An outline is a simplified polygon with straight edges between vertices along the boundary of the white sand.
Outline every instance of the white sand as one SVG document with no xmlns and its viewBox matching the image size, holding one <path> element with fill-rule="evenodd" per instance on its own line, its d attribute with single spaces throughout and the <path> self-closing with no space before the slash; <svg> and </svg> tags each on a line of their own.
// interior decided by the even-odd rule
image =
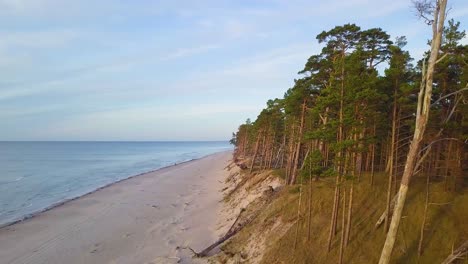
<svg viewBox="0 0 468 264">
<path fill-rule="evenodd" d="M 132 178 L 110 186 L 45 212 L 25 221 L 0 229 L 0 263 L 61 263 L 177 263 L 178 258 L 182 258 L 181 263 L 191 262 L 188 250 L 176 250 L 177 246 L 190 246 L 199 252 L 214 241 L 226 230 L 216 230 L 216 226 L 222 207 L 222 195 L 220 191 L 229 172 L 224 169 L 231 158 L 231 151 L 208 156 L 199 160 L 189 162 Z"/>
</svg>

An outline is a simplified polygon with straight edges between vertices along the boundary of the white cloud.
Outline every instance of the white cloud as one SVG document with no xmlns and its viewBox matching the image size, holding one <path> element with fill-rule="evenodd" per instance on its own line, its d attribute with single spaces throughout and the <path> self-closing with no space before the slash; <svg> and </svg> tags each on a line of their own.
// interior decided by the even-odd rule
<svg viewBox="0 0 468 264">
<path fill-rule="evenodd" d="M 35 95 L 56 90 L 62 90 L 68 87 L 75 87 L 74 82 L 88 78 L 105 74 L 115 74 L 124 73 L 138 65 L 150 61 L 159 61 L 163 63 L 167 61 L 182 59 L 199 54 L 205 53 L 220 47 L 216 45 L 203 45 L 198 47 L 180 48 L 175 49 L 167 54 L 158 58 L 154 58 L 154 54 L 150 56 L 151 52 L 146 51 L 136 55 L 117 58 L 112 61 L 104 62 L 98 65 L 91 65 L 59 72 L 45 80 L 37 80 L 23 81 L 20 83 L 0 84 L 0 101 L 19 97 Z M 3 62 L 4 66 L 9 61 L 14 62 L 15 58 L 4 57 L 9 59 Z M 89 90 L 89 87 L 82 87 L 78 88 Z M 0 59 L 2 54 L 0 51 Z M 0 64 L 1 69 L 2 63 Z"/>
<path fill-rule="evenodd" d="M 393 36 L 408 35 L 408 49 L 416 56 L 425 49 L 426 27 L 417 21 L 398 21 L 392 16 L 407 18 L 411 12 L 409 0 L 378 1 L 368 0 L 330 0 L 326 1 L 292 0 L 256 1 L 255 5 L 229 1 L 202 0 L 198 1 L 148 1 L 136 3 L 126 1 L 104 0 L 65 1 L 61 0 L 0 0 L 0 20 L 16 28 L 0 30 L 0 102 L 9 104 L 19 103 L 16 108 L 3 108 L 2 118 L 8 118 L 11 122 L 15 117 L 37 115 L 55 110 L 40 106 L 46 101 L 53 101 L 60 96 L 64 101 L 59 123 L 53 122 L 41 124 L 43 133 L 54 131 L 52 136 L 71 137 L 101 135 L 104 139 L 110 132 L 132 134 L 133 130 L 146 130 L 157 135 L 158 130 L 177 130 L 174 119 L 190 130 L 202 131 L 193 120 L 214 118 L 205 130 L 215 129 L 231 120 L 231 125 L 236 122 L 229 116 L 244 117 L 255 115 L 268 99 L 282 96 L 310 55 L 321 51 L 313 37 L 322 30 L 327 30 L 336 24 L 350 21 L 367 26 L 381 26 Z M 449 15 L 460 18 L 466 17 L 468 10 L 465 3 L 455 0 L 456 8 Z M 184 104 L 162 105 L 165 100 L 181 102 L 173 98 L 183 98 Z M 374 23 L 387 20 L 389 25 Z M 28 105 L 33 99 L 39 102 Z"/>
<path fill-rule="evenodd" d="M 289 47 L 271 50 L 260 54 L 254 57 L 238 61 L 234 66 L 221 71 L 227 75 L 240 75 L 247 76 L 245 75 L 265 74 L 265 76 L 271 76 L 275 71 L 275 69 L 283 69 L 282 65 L 287 65 L 291 63 L 300 61 L 305 63 L 308 57 L 318 51 L 316 50 L 313 45 L 291 45 Z M 297 72 L 302 69 L 290 69 L 291 72 Z"/>
</svg>

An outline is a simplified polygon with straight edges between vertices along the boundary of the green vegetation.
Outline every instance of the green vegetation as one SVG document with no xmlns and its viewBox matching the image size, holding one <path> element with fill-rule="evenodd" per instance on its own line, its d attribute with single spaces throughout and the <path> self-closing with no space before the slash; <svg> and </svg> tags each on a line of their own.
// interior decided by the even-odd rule
<svg viewBox="0 0 468 264">
<path fill-rule="evenodd" d="M 232 255 L 243 251 L 251 238 L 266 235 L 266 241 L 270 241 L 267 246 L 261 263 L 334 263 L 338 262 L 339 246 L 339 238 L 333 240 L 331 252 L 327 252 L 326 247 L 328 236 L 329 219 L 333 202 L 333 182 L 322 181 L 317 183 L 312 181 L 312 194 L 311 205 L 312 211 L 310 235 L 308 240 L 308 223 L 307 214 L 309 198 L 304 199 L 301 209 L 301 217 L 297 218 L 297 209 L 299 196 L 298 185 L 285 187 L 276 199 L 266 207 L 255 221 L 246 227 L 223 247 L 223 252 L 228 252 Z M 424 213 L 425 190 L 426 186 L 423 179 L 416 179 L 413 183 L 408 196 L 408 202 L 405 208 L 396 247 L 393 254 L 393 263 L 441 263 L 458 243 L 468 236 L 468 226 L 465 222 L 468 217 L 468 192 L 445 192 L 443 182 L 437 182 L 430 185 L 431 201 L 426 220 L 426 233 L 427 238 L 424 242 L 424 250 L 422 255 L 418 257 L 418 247 L 420 232 L 420 227 Z M 385 174 L 378 174 L 374 188 L 368 188 L 367 183 L 360 183 L 355 185 L 355 217 L 352 221 L 353 230 L 350 236 L 350 241 L 344 255 L 345 263 L 376 263 L 380 256 L 381 247 L 385 239 L 385 233 L 381 225 L 377 230 L 374 226 L 385 208 L 385 197 L 379 194 L 386 192 Z M 286 232 L 280 234 L 268 231 L 278 220 L 288 228 Z M 296 224 L 300 226 L 299 230 L 297 248 L 293 249 Z M 310 197 L 308 183 L 305 183 L 303 197 Z M 251 263 L 246 255 L 243 263 Z M 342 229 L 339 225 L 338 232 Z"/>
<path fill-rule="evenodd" d="M 250 172 L 272 170 L 289 185 L 271 207 L 281 211 L 273 211 L 286 223 L 297 225 L 285 233 L 263 258 L 266 263 L 279 260 L 285 263 L 325 263 L 332 262 L 387 263 L 391 260 L 400 263 L 427 263 L 434 259 L 442 259 L 468 239 L 466 217 L 467 164 L 468 98 L 468 46 L 460 42 L 466 35 L 459 22 L 450 19 L 444 27 L 446 0 L 414 2 L 418 13 L 433 29 L 431 46 L 422 59 L 413 66 L 411 55 L 405 50 L 406 38 L 398 37 L 393 42 L 388 34 L 380 28 L 363 29 L 353 23 L 337 26 L 316 36 L 323 47 L 321 53 L 310 56 L 293 87 L 287 90 L 283 98 L 270 100 L 254 122 L 247 120 L 233 136 L 232 142 L 236 147 L 233 158 L 244 163 Z M 306 213 L 298 211 L 298 206 L 306 206 L 311 193 L 312 199 Z M 380 230 L 374 231 L 374 224 L 384 212 Z M 434 209 L 434 201 L 447 204 Z M 311 183 L 308 189 L 303 186 L 305 182 Z M 304 224 L 309 231 L 304 236 Z M 302 242 L 310 236 L 309 243 Z"/>
</svg>

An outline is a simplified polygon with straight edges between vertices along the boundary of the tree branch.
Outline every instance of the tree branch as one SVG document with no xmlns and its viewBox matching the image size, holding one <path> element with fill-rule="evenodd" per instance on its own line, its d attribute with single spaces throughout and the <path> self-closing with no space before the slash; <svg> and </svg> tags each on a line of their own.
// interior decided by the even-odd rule
<svg viewBox="0 0 468 264">
<path fill-rule="evenodd" d="M 425 151 L 421 158 L 418 161 L 413 171 L 413 174 L 416 174 L 422 164 L 427 156 L 430 152 L 433 144 L 444 140 L 448 140 L 461 141 L 460 139 L 454 138 L 442 138 L 433 141 L 421 150 L 420 152 L 421 154 L 424 150 Z M 438 137 L 440 133 L 441 135 L 442 130 L 441 128 L 437 136 Z"/>
<path fill-rule="evenodd" d="M 433 103 L 430 105 L 433 106 L 438 103 L 442 100 L 448 97 L 462 92 L 463 91 L 468 90 L 468 83 L 466 87 L 451 93 L 447 94 L 448 95 L 443 96 L 438 99 Z"/>
<path fill-rule="evenodd" d="M 439 63 L 441 61 L 446 57 L 447 57 L 448 54 L 447 53 L 445 54 L 436 61 L 435 64 Z"/>
</svg>

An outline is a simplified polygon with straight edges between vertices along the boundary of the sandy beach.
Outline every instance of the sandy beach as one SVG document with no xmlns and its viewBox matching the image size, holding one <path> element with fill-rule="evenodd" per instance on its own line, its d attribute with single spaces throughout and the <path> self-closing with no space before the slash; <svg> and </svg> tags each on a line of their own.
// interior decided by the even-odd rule
<svg viewBox="0 0 468 264">
<path fill-rule="evenodd" d="M 24 221 L 0 229 L 0 262 L 9 264 L 18 263 L 175 263 L 191 263 L 190 252 L 176 248 L 189 246 L 196 250 L 202 250 L 221 236 L 226 230 L 218 224 L 223 222 L 221 211 L 223 207 L 221 190 L 229 172 L 224 169 L 231 158 L 231 151 L 215 154 L 196 160 L 173 166 L 125 180 L 64 204 Z"/>
</svg>

